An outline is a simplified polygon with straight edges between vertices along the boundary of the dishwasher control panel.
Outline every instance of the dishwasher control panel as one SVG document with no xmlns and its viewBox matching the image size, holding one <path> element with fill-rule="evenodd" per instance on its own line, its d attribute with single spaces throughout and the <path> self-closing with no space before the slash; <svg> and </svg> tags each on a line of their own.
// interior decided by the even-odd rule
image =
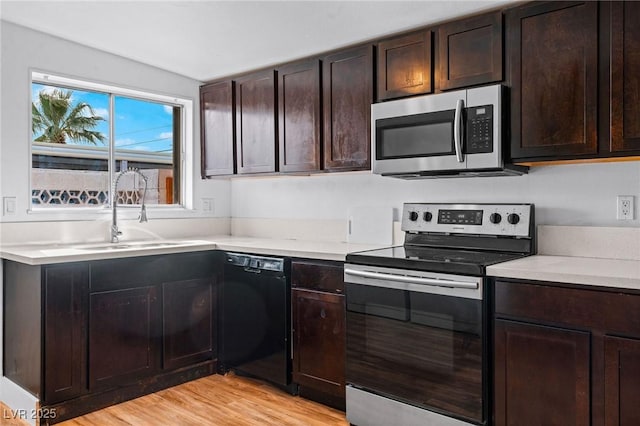
<svg viewBox="0 0 640 426">
<path fill-rule="evenodd" d="M 236 266 L 257 270 L 261 270 L 277 272 L 282 272 L 284 269 L 284 260 L 280 258 L 274 258 L 237 253 L 228 253 L 226 255 L 226 263 Z"/>
</svg>

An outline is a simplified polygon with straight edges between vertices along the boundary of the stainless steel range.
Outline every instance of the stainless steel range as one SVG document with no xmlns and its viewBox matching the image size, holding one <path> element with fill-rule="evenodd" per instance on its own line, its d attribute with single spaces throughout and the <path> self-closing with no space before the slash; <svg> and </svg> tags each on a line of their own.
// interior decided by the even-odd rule
<svg viewBox="0 0 640 426">
<path fill-rule="evenodd" d="M 346 400 L 347 421 L 358 426 L 380 425 L 423 426 L 485 425 L 489 424 L 488 321 L 486 266 L 532 254 L 535 250 L 534 231 L 534 207 L 530 204 L 439 204 L 416 203 L 403 205 L 402 229 L 406 232 L 404 246 L 347 254 L 344 273 L 346 288 L 347 317 Z"/>
</svg>

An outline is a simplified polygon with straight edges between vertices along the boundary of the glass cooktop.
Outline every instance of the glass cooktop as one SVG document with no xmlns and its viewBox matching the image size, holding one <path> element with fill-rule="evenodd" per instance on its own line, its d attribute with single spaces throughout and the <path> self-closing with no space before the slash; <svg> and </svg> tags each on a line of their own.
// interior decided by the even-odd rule
<svg viewBox="0 0 640 426">
<path fill-rule="evenodd" d="M 346 259 L 348 263 L 413 270 L 483 276 L 487 266 L 527 256 L 525 254 L 489 251 L 408 246 L 396 246 L 387 248 L 356 252 L 347 254 Z"/>
</svg>

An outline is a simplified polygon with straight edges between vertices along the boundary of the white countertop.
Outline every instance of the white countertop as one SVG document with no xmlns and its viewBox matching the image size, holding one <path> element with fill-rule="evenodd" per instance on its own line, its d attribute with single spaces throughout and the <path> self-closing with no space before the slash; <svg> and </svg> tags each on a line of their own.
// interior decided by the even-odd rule
<svg viewBox="0 0 640 426">
<path fill-rule="evenodd" d="M 344 261 L 347 253 L 378 248 L 382 246 L 334 242 L 291 240 L 283 240 L 267 238 L 240 237 L 228 236 L 211 236 L 200 239 L 171 240 L 149 241 L 128 241 L 124 240 L 114 246 L 107 242 L 81 243 L 48 244 L 5 245 L 0 248 L 0 257 L 11 260 L 31 265 L 37 265 L 118 258 L 210 250 L 220 250 L 278 256 Z"/>
<path fill-rule="evenodd" d="M 496 277 L 546 281 L 631 289 L 640 290 L 640 261 L 634 260 L 624 260 L 582 257 L 546 255 L 537 255 L 498 264 L 487 267 L 487 274 Z"/>
</svg>

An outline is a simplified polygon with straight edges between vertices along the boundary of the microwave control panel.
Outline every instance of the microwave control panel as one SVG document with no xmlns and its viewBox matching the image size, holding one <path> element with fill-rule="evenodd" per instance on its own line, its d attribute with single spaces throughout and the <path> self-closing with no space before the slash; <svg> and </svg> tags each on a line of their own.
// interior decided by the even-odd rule
<svg viewBox="0 0 640 426">
<path fill-rule="evenodd" d="M 489 153 L 493 152 L 493 105 L 483 105 L 485 106 L 470 107 L 466 108 L 466 153 L 470 154 L 477 153 Z"/>
</svg>

